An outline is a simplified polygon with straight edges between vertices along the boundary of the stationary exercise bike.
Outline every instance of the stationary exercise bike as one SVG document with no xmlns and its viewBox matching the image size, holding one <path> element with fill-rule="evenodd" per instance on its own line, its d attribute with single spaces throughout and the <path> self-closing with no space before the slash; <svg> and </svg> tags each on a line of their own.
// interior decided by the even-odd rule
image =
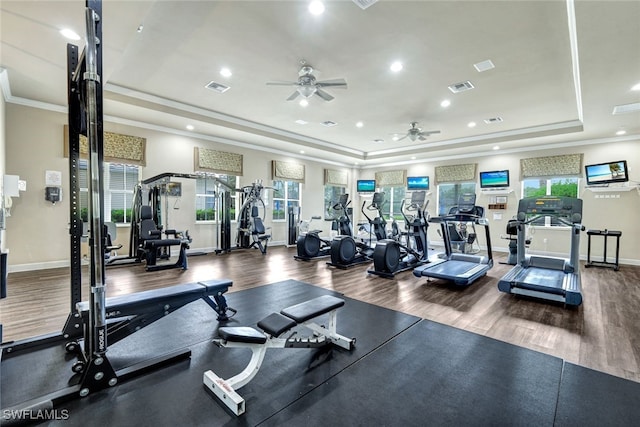
<svg viewBox="0 0 640 427">
<path fill-rule="evenodd" d="M 401 205 L 401 212 L 405 220 L 406 232 L 402 233 L 407 237 L 404 245 L 399 240 L 389 239 L 383 239 L 378 241 L 373 252 L 373 270 L 368 270 L 368 273 L 386 277 L 393 277 L 396 273 L 414 268 L 428 262 L 428 239 L 427 235 L 428 223 L 426 215 L 428 200 L 425 204 L 426 191 L 414 191 L 411 196 L 411 200 L 406 210 L 410 215 L 405 214 L 405 199 Z"/>
<path fill-rule="evenodd" d="M 338 229 L 340 235 L 335 237 L 331 242 L 331 246 L 330 251 L 331 261 L 326 264 L 340 268 L 346 268 L 360 263 L 369 262 L 373 253 L 373 249 L 363 243 L 356 241 L 353 237 L 353 233 L 351 227 L 351 220 L 348 213 L 348 205 L 350 204 L 348 193 L 340 196 L 338 203 L 332 208 L 339 213 L 336 220 Z"/>
</svg>

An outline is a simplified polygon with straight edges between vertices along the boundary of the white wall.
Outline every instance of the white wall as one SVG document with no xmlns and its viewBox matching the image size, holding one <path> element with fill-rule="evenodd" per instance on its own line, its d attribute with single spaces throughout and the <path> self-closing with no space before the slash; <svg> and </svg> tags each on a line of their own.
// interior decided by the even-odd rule
<svg viewBox="0 0 640 427">
<path fill-rule="evenodd" d="M 68 264 L 69 242 L 68 226 L 69 210 L 67 195 L 69 191 L 68 159 L 63 156 L 63 127 L 67 120 L 65 114 L 12 104 L 8 104 L 6 109 L 7 135 L 7 173 L 18 175 L 27 182 L 27 191 L 22 193 L 20 198 L 14 200 L 13 215 L 7 221 L 7 246 L 11 249 L 10 270 L 16 271 L 24 269 L 62 266 Z M 323 213 L 323 178 L 326 165 L 303 159 L 295 159 L 286 155 L 245 149 L 184 136 L 110 123 L 105 123 L 105 130 L 118 133 L 146 138 L 146 166 L 142 168 L 142 178 L 146 179 L 165 172 L 194 173 L 194 146 L 202 147 L 242 154 L 244 174 L 240 179 L 240 186 L 248 185 L 260 178 L 265 186 L 271 185 L 271 160 L 293 161 L 304 164 L 306 169 L 302 198 L 303 207 L 301 217 L 306 218 Z M 168 222 L 164 219 L 165 228 L 188 230 L 193 239 L 192 250 L 211 250 L 217 246 L 215 224 L 195 224 L 195 180 L 185 179 L 174 179 L 182 182 L 182 195 L 180 199 L 170 198 Z M 44 200 L 45 170 L 54 170 L 63 172 L 63 201 L 54 205 Z M 287 222 L 271 222 L 271 202 L 264 226 L 271 227 L 272 243 L 287 243 Z M 129 227 L 118 227 L 116 242 L 125 245 L 120 254 L 127 253 Z M 324 222 L 316 222 L 313 227 L 323 228 L 328 235 L 331 225 Z M 271 201 L 273 196 L 270 191 L 266 198 Z M 236 224 L 232 223 L 232 227 L 234 234 Z M 231 237 L 234 245 L 235 235 Z"/>
<path fill-rule="evenodd" d="M 4 173 L 18 175 L 27 182 L 27 191 L 15 198 L 11 217 L 7 218 L 7 231 L 1 245 L 10 249 L 9 262 L 12 270 L 60 266 L 68 264 L 69 241 L 68 228 L 68 161 L 63 155 L 63 128 L 67 115 L 3 102 L 5 114 L 1 114 L 6 135 L 0 146 L 6 145 L 6 161 L 0 161 L 0 167 L 6 167 Z M 216 143 L 209 141 L 117 124 L 105 123 L 105 131 L 145 137 L 147 141 L 147 166 L 141 171 L 144 179 L 166 172 L 193 173 L 193 151 L 196 146 L 244 154 L 244 174 L 240 179 L 240 185 L 246 185 L 261 178 L 266 186 L 270 185 L 272 159 L 305 163 L 307 180 L 303 186 L 301 218 L 307 219 L 313 215 L 323 215 L 323 180 L 325 168 L 338 169 L 318 162 Z M 586 164 L 624 159 L 628 161 L 631 179 L 640 182 L 640 149 L 638 141 L 631 141 L 548 150 L 492 155 L 471 160 L 453 160 L 435 163 L 419 163 L 386 169 L 407 169 L 407 174 L 415 176 L 429 175 L 432 183 L 429 212 L 436 215 L 437 192 L 434 180 L 434 168 L 439 165 L 478 162 L 478 171 L 502 169 L 510 169 L 512 193 L 508 195 L 507 209 L 503 211 L 486 210 L 491 226 L 491 236 L 494 249 L 506 251 L 508 242 L 499 238 L 504 234 L 507 220 L 515 215 L 520 194 L 519 159 L 569 153 L 583 153 Z M 620 198 L 596 198 L 595 194 L 581 187 L 580 196 L 584 201 L 584 223 L 587 228 L 620 230 L 623 234 L 621 241 L 622 262 L 640 264 L 640 221 L 636 218 L 640 205 L 640 195 L 636 190 L 618 194 Z M 188 229 L 193 238 L 192 250 L 211 249 L 216 246 L 214 224 L 195 224 L 195 181 L 182 179 L 182 196 L 174 207 L 177 199 L 170 199 L 169 227 L 181 230 Z M 569 240 L 566 231 L 537 229 L 531 250 L 561 254 L 567 251 Z M 54 205 L 44 200 L 45 170 L 63 171 L 63 202 Z M 349 194 L 353 195 L 354 223 L 362 219 L 359 211 L 362 201 L 355 191 L 355 180 L 363 178 L 373 178 L 377 169 L 350 170 Z M 287 222 L 271 222 L 270 209 L 264 225 L 271 228 L 274 242 L 286 243 L 287 238 Z M 116 242 L 127 245 L 129 228 L 119 228 Z M 330 222 L 316 221 L 313 228 L 322 228 L 325 236 L 330 233 Z M 478 191 L 478 204 L 485 207 L 494 200 Z M 593 254 L 602 253 L 601 239 L 593 243 Z M 433 225 L 428 231 L 431 241 L 440 240 Z M 586 235 L 581 242 L 581 254 L 586 257 Z M 494 213 L 502 214 L 502 219 L 494 219 Z"/>
<path fill-rule="evenodd" d="M 477 163 L 479 171 L 485 171 L 509 169 L 510 173 L 512 193 L 508 195 L 507 210 L 488 210 L 488 204 L 495 203 L 495 196 L 483 194 L 478 185 L 477 192 L 477 204 L 485 208 L 485 213 L 490 223 L 492 246 L 496 251 L 507 251 L 508 241 L 500 238 L 505 234 L 507 221 L 515 216 L 521 193 L 520 170 L 520 159 L 574 153 L 584 153 L 584 164 L 600 163 L 608 161 L 627 160 L 630 172 L 631 186 L 637 186 L 640 181 L 640 141 L 621 142 L 581 146 L 548 150 L 539 150 L 506 154 L 492 153 L 492 155 L 475 159 L 452 160 L 433 164 L 411 164 L 404 167 L 385 168 L 389 170 L 407 169 L 408 176 L 417 176 L 428 175 L 431 179 L 430 201 L 428 211 L 433 216 L 437 215 L 437 189 L 434 171 L 435 166 L 455 164 Z M 583 199 L 583 224 L 588 229 L 606 229 L 623 231 L 620 243 L 620 254 L 621 262 L 640 265 L 640 221 L 637 216 L 640 209 L 640 193 L 635 190 L 626 192 L 596 193 L 586 190 L 584 180 L 580 180 L 579 197 Z M 566 256 L 569 250 L 570 238 L 567 230 L 536 227 L 530 252 L 548 253 L 558 256 Z M 603 238 L 597 236 L 592 242 L 592 256 L 603 255 Z M 437 227 L 434 223 L 429 229 L 429 239 L 433 242 L 442 241 L 437 233 Z M 580 252 L 584 259 L 587 254 L 587 236 L 583 233 L 581 240 Z M 376 169 L 364 169 L 360 174 L 361 179 L 374 178 Z M 608 256 L 613 254 L 614 240 L 610 238 Z M 596 198 L 596 194 L 614 196 L 607 198 Z M 495 219 L 493 214 L 501 214 L 502 219 Z M 356 221 L 360 219 L 361 215 L 356 217 Z"/>
</svg>

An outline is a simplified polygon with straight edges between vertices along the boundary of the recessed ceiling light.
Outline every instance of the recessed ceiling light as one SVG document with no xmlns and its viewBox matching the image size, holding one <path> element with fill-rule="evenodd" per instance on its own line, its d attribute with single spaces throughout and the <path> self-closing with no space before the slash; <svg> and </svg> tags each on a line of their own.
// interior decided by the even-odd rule
<svg viewBox="0 0 640 427">
<path fill-rule="evenodd" d="M 300 106 L 305 107 L 309 105 L 309 103 L 307 99 L 301 99 L 299 103 Z"/>
<path fill-rule="evenodd" d="M 630 89 L 633 91 L 640 91 L 640 83 L 639 83 L 635 85 Z"/>
<path fill-rule="evenodd" d="M 68 39 L 73 40 L 80 40 L 81 37 L 71 29 L 66 28 L 61 30 L 60 29 L 60 34 L 61 34 Z"/>
<path fill-rule="evenodd" d="M 299 154 L 303 154 L 306 152 L 303 150 L 298 151 L 301 153 Z"/>
<path fill-rule="evenodd" d="M 414 156 L 412 156 L 411 159 L 414 160 L 417 158 Z"/>
<path fill-rule="evenodd" d="M 390 67 L 390 70 L 394 72 L 398 72 L 402 70 L 403 69 L 403 65 L 401 62 L 397 61 L 396 61 L 392 63 Z"/>
<path fill-rule="evenodd" d="M 362 121 L 360 121 L 356 123 L 356 127 L 361 128 L 365 125 L 364 124 Z"/>
<path fill-rule="evenodd" d="M 381 144 L 385 142 L 383 139 L 374 139 L 373 142 L 377 144 Z"/>
<path fill-rule="evenodd" d="M 622 135 L 626 134 L 626 131 L 624 130 L 618 130 L 616 133 L 616 135 Z"/>
<path fill-rule="evenodd" d="M 499 150 L 500 148 L 500 147 L 496 145 L 496 146 L 493 147 L 493 150 Z"/>
<path fill-rule="evenodd" d="M 393 142 L 394 141 L 398 141 L 400 138 L 399 136 L 395 135 L 392 137 Z"/>
<path fill-rule="evenodd" d="M 359 165 L 359 163 L 358 162 L 354 162 L 354 165 Z"/>
<path fill-rule="evenodd" d="M 220 74 L 225 77 L 231 77 L 232 75 L 232 73 L 230 69 L 226 67 L 224 67 L 220 70 Z"/>
<path fill-rule="evenodd" d="M 443 100 L 440 105 L 442 106 L 440 107 L 446 108 L 450 106 L 451 102 L 448 100 Z"/>
<path fill-rule="evenodd" d="M 467 126 L 471 128 L 475 127 L 476 125 L 476 123 L 472 121 L 473 122 L 469 122 Z"/>
<path fill-rule="evenodd" d="M 308 122 L 304 120 L 299 119 L 294 122 L 301 125 L 304 125 L 308 123 Z"/>
<path fill-rule="evenodd" d="M 324 5 L 321 1 L 315 0 L 309 4 L 308 9 L 311 14 L 315 15 L 319 15 L 323 13 L 325 9 Z"/>
<path fill-rule="evenodd" d="M 194 130 L 194 126 L 192 125 L 186 125 L 186 129 L 191 131 Z"/>
</svg>

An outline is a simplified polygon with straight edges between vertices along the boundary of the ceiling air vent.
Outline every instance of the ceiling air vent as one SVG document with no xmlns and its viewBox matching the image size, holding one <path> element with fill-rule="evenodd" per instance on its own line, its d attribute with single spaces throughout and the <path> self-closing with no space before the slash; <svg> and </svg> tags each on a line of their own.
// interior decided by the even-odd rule
<svg viewBox="0 0 640 427">
<path fill-rule="evenodd" d="M 490 118 L 484 119 L 484 122 L 487 124 L 491 124 L 496 123 L 503 122 L 503 119 L 500 117 L 494 117 Z"/>
<path fill-rule="evenodd" d="M 337 125 L 337 123 L 329 120 L 321 123 L 323 125 L 327 127 L 332 127 Z"/>
<path fill-rule="evenodd" d="M 210 81 L 205 87 L 220 93 L 223 93 L 230 89 L 230 87 L 213 81 Z"/>
<path fill-rule="evenodd" d="M 474 64 L 474 66 L 478 72 L 482 72 L 495 68 L 495 66 L 492 62 L 491 60 L 486 60 L 481 62 Z"/>
<path fill-rule="evenodd" d="M 465 82 L 458 83 L 448 86 L 449 90 L 454 93 L 458 93 L 466 91 L 474 88 L 473 84 L 469 81 L 465 81 Z"/>
<path fill-rule="evenodd" d="M 366 9 L 378 1 L 379 0 L 353 0 L 354 3 L 364 10 Z"/>
<path fill-rule="evenodd" d="M 614 115 L 640 111 L 640 103 L 633 103 L 631 104 L 619 105 L 614 107 L 612 114 Z"/>
</svg>

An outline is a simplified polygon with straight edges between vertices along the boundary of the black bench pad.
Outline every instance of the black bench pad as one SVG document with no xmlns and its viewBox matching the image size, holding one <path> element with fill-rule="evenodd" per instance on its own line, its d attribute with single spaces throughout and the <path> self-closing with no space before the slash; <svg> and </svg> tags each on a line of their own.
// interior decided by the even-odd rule
<svg viewBox="0 0 640 427">
<path fill-rule="evenodd" d="M 148 240 L 144 241 L 143 247 L 148 249 L 162 247 L 171 246 L 175 246 L 180 245 L 184 243 L 188 243 L 187 241 L 179 239 L 158 239 L 156 240 Z"/>
<path fill-rule="evenodd" d="M 279 335 L 297 325 L 296 321 L 293 320 L 279 313 L 273 313 L 257 323 L 259 327 L 273 337 L 278 337 Z"/>
<path fill-rule="evenodd" d="M 263 334 L 255 329 L 250 327 L 221 327 L 217 330 L 220 337 L 227 341 L 236 342 L 250 343 L 263 344 L 267 341 L 267 337 Z"/>
<path fill-rule="evenodd" d="M 324 295 L 313 299 L 281 310 L 282 314 L 294 320 L 298 323 L 301 323 L 313 318 L 329 312 L 344 305 L 345 301 L 339 298 L 329 295 Z"/>
<path fill-rule="evenodd" d="M 131 294 L 114 297 L 106 298 L 105 306 L 108 312 L 121 310 L 124 308 L 139 305 L 151 304 L 164 301 L 172 297 L 180 297 L 193 296 L 193 300 L 216 293 L 225 292 L 227 288 L 232 285 L 232 280 L 216 280 L 204 281 L 197 283 L 181 284 L 168 287 L 139 292 Z M 76 304 L 76 309 L 81 313 L 86 313 L 89 309 L 89 301 L 84 301 Z"/>
</svg>

